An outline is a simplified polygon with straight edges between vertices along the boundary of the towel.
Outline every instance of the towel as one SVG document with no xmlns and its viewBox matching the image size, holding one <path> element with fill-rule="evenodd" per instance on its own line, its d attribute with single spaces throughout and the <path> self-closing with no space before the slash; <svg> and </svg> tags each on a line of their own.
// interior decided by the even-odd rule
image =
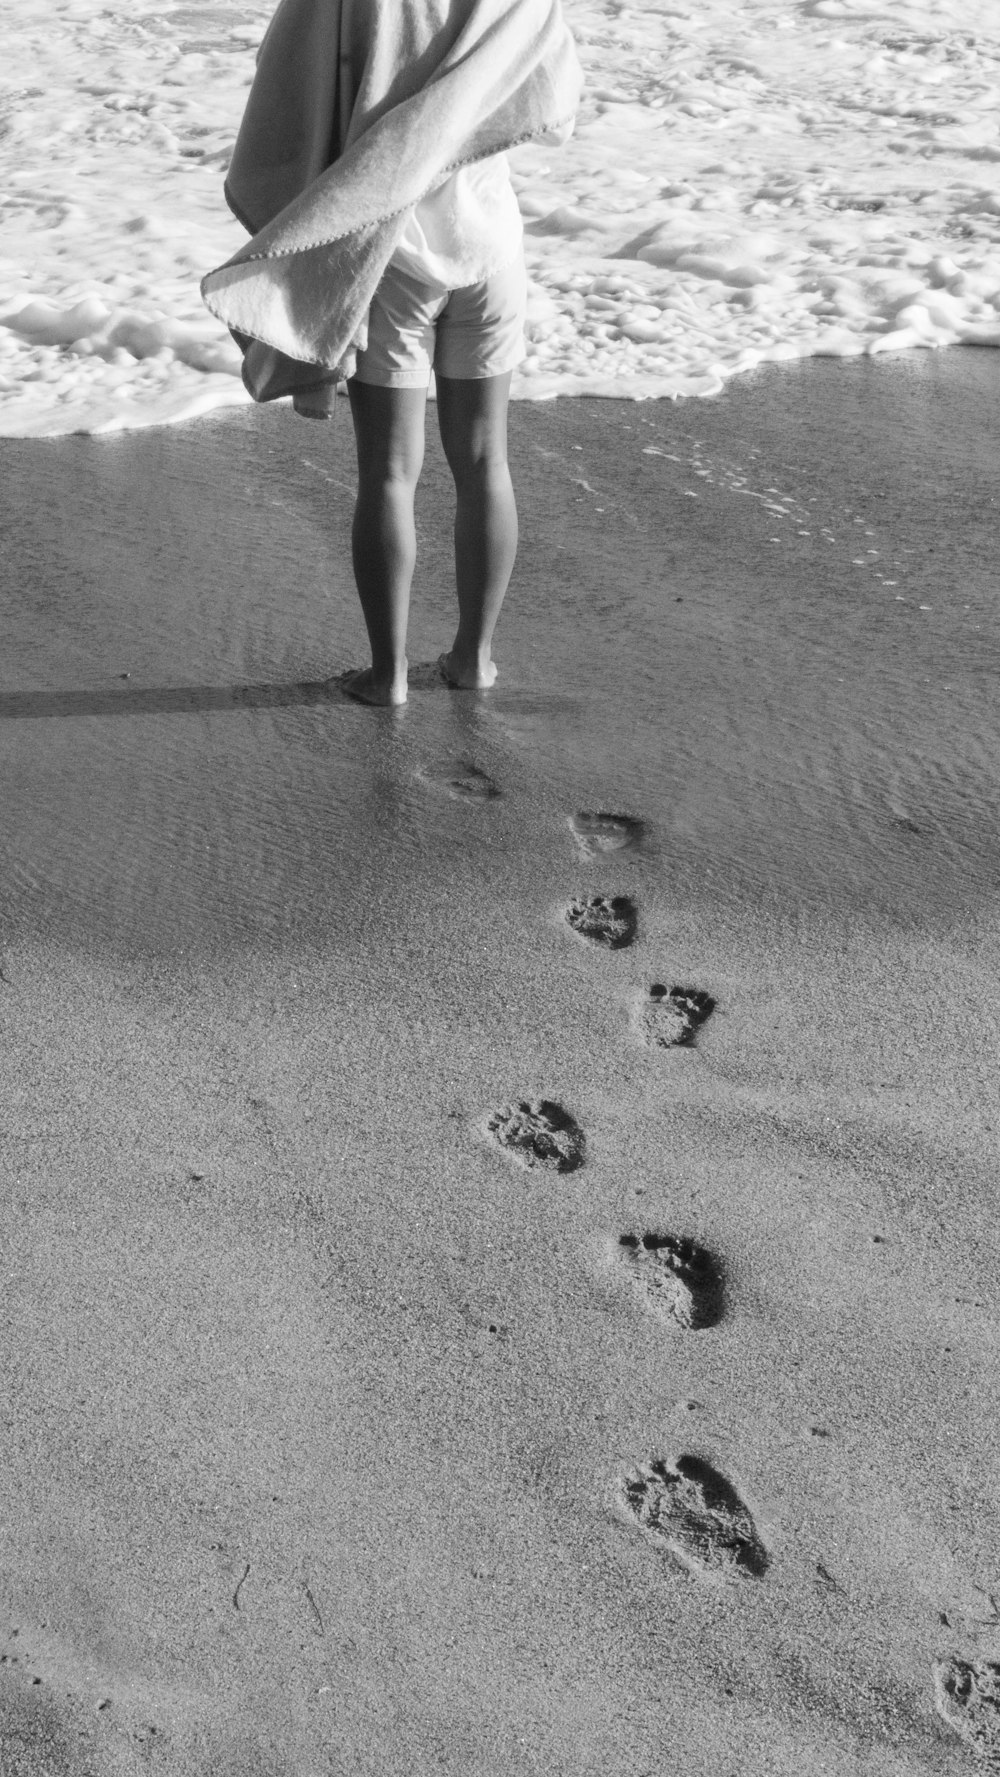
<svg viewBox="0 0 1000 1777">
<path fill-rule="evenodd" d="M 458 169 L 540 136 L 563 133 L 576 110 L 581 84 L 579 64 L 558 0 L 282 0 L 261 44 L 255 76 L 224 190 L 231 209 L 253 238 L 224 265 L 206 275 L 201 287 L 206 305 L 228 326 L 244 352 L 243 380 L 256 401 L 321 387 L 353 371 L 353 346 L 362 336 L 371 299 L 413 207 Z"/>
</svg>

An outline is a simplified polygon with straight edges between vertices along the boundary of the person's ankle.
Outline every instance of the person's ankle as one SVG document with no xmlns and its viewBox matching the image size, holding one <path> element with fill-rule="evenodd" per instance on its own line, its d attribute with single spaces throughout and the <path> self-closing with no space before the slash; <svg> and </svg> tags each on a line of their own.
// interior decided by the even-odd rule
<svg viewBox="0 0 1000 1777">
<path fill-rule="evenodd" d="M 441 657 L 441 663 L 445 676 L 451 683 L 463 688 L 489 688 L 496 681 L 497 669 L 493 661 L 490 644 L 479 644 L 471 648 L 465 647 L 457 638 L 451 649 Z"/>
<path fill-rule="evenodd" d="M 380 665 L 377 668 L 373 661 L 372 674 L 373 682 L 384 691 L 388 702 L 399 703 L 406 701 L 408 682 L 408 660 L 404 657 L 401 661 L 397 661 L 388 666 Z"/>
<path fill-rule="evenodd" d="M 408 681 L 408 664 L 404 656 L 403 662 L 378 663 L 367 669 L 348 673 L 340 681 L 348 695 L 360 701 L 378 705 L 401 705 L 407 701 Z"/>
</svg>

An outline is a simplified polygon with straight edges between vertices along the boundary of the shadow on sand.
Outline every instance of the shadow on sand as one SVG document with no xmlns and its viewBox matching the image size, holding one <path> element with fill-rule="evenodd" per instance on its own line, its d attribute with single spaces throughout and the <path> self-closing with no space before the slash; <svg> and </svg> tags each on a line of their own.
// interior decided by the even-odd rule
<svg viewBox="0 0 1000 1777">
<path fill-rule="evenodd" d="M 189 713 L 281 707 L 351 701 L 336 681 L 247 684 L 230 686 L 130 687 L 77 690 L 0 693 L 0 720 L 49 717 L 124 716 Z"/>
</svg>

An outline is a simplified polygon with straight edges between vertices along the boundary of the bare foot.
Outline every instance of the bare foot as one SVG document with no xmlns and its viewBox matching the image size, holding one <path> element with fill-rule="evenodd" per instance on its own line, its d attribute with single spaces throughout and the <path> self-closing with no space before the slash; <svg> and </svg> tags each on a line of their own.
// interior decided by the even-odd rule
<svg viewBox="0 0 1000 1777">
<path fill-rule="evenodd" d="M 492 687 L 498 677 L 498 670 L 492 659 L 467 661 L 457 658 L 454 650 L 440 656 L 438 664 L 447 683 L 456 688 L 485 689 Z"/>
<path fill-rule="evenodd" d="M 407 700 L 407 678 L 405 664 L 402 670 L 389 679 L 377 677 L 371 668 L 348 672 L 340 676 L 336 681 L 345 694 L 355 700 L 369 705 L 385 707 L 403 705 Z"/>
</svg>

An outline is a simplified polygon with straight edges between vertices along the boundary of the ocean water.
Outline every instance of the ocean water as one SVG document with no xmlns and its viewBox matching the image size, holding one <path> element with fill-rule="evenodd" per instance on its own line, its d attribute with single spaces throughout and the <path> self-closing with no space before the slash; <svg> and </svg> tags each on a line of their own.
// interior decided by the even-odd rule
<svg viewBox="0 0 1000 1777">
<path fill-rule="evenodd" d="M 528 356 L 514 387 L 521 399 L 573 394 L 637 397 L 715 394 L 730 377 L 764 362 L 970 343 L 1000 345 L 1000 12 L 991 0 L 567 0 L 588 80 L 575 138 L 563 149 L 521 148 L 511 159 L 525 224 L 531 288 Z M 228 0 L 143 11 L 89 0 L 6 0 L 0 118 L 0 435 L 43 436 L 157 425 L 244 401 L 237 349 L 201 304 L 197 282 L 245 238 L 222 201 L 222 180 L 270 7 Z"/>
</svg>

